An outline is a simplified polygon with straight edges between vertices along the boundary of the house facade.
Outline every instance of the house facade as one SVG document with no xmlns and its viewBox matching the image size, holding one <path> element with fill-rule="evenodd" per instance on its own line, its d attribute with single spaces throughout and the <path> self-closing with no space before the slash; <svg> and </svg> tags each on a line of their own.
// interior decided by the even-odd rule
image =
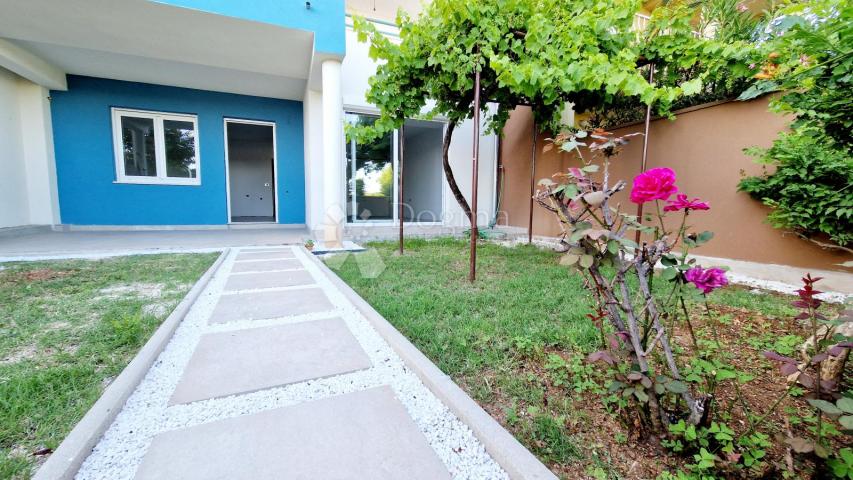
<svg viewBox="0 0 853 480">
<path fill-rule="evenodd" d="M 72 2 L 0 0 L 0 189 L 0 229 L 43 226 L 73 229 L 148 228 L 236 228 L 261 225 L 306 228 L 315 238 L 328 240 L 361 235 L 380 236 L 402 220 L 428 232 L 459 228 L 467 223 L 444 182 L 440 153 L 444 122 L 411 119 L 402 130 L 365 145 L 345 136 L 345 123 L 370 123 L 377 112 L 364 98 L 375 64 L 367 57 L 368 45 L 357 43 L 344 0 L 251 0 L 243 3 L 223 0 L 83 0 Z M 487 223 L 494 213 L 496 137 L 481 135 L 480 223 Z M 470 189 L 472 125 L 458 127 L 451 149 L 451 164 L 467 196 Z M 388 19 L 399 2 L 391 2 L 375 14 Z M 393 38 L 397 29 L 379 18 L 376 23 Z"/>
</svg>

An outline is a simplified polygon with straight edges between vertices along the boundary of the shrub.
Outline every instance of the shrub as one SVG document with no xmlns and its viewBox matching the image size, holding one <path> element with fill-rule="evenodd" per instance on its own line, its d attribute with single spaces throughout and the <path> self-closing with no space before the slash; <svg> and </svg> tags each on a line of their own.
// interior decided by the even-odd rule
<svg viewBox="0 0 853 480">
<path fill-rule="evenodd" d="M 850 152 L 838 147 L 832 139 L 811 131 L 797 130 L 789 133 L 781 133 L 770 149 L 747 149 L 748 153 L 757 157 L 760 163 L 776 168 L 774 172 L 743 179 L 738 188 L 773 209 L 767 219 L 774 227 L 789 229 L 805 237 L 823 234 L 840 246 L 846 246 L 853 240 L 853 156 Z"/>
</svg>

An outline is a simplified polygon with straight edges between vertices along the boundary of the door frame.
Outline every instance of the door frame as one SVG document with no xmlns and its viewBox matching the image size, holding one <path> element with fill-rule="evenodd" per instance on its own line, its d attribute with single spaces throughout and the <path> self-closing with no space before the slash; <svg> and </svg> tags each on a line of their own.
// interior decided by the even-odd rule
<svg viewBox="0 0 853 480">
<path fill-rule="evenodd" d="M 273 121 L 265 121 L 253 120 L 229 117 L 223 117 L 223 124 L 225 155 L 225 172 L 227 215 L 227 224 L 247 225 L 256 224 L 278 224 L 280 207 L 278 203 L 279 197 L 278 193 L 279 183 L 277 177 L 277 144 L 276 123 Z M 268 126 L 272 126 L 273 155 L 272 164 L 273 202 L 274 222 L 233 222 L 231 211 L 230 172 L 229 144 L 228 135 L 228 123 Z"/>
</svg>

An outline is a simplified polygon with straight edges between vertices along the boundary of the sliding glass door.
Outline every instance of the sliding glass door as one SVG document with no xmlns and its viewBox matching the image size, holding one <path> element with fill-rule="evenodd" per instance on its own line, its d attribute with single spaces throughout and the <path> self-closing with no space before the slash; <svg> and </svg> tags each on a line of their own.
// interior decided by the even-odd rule
<svg viewBox="0 0 853 480">
<path fill-rule="evenodd" d="M 393 131 L 371 141 L 358 141 L 347 134 L 345 150 L 347 166 L 346 185 L 347 221 L 351 223 L 368 222 L 392 222 L 398 219 L 398 180 L 399 154 L 397 146 L 400 131 Z M 417 120 L 406 120 L 403 143 L 405 155 L 403 169 L 404 189 L 403 221 L 408 222 L 438 222 L 442 221 L 443 199 L 443 178 L 441 158 L 443 123 Z M 347 112 L 344 120 L 350 125 L 372 125 L 377 117 L 373 115 Z"/>
<path fill-rule="evenodd" d="M 392 221 L 395 217 L 396 172 L 395 161 L 394 134 L 390 133 L 369 142 L 358 142 L 347 135 L 346 155 L 347 161 L 347 213 L 349 222 L 370 221 Z M 347 113 L 345 117 L 347 123 L 354 125 L 369 125 L 375 123 L 376 117 L 367 115 Z"/>
</svg>

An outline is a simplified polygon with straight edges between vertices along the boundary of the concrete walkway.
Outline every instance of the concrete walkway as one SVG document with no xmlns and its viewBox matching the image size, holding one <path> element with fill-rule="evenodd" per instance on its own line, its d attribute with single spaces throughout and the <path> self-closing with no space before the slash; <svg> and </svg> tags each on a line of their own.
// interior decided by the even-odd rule
<svg viewBox="0 0 853 480">
<path fill-rule="evenodd" d="M 492 459 L 471 431 L 423 384 L 305 250 L 293 247 L 256 247 L 231 250 L 166 347 L 76 475 L 78 479 L 252 479 L 377 479 L 508 478 L 503 469 Z"/>
</svg>

